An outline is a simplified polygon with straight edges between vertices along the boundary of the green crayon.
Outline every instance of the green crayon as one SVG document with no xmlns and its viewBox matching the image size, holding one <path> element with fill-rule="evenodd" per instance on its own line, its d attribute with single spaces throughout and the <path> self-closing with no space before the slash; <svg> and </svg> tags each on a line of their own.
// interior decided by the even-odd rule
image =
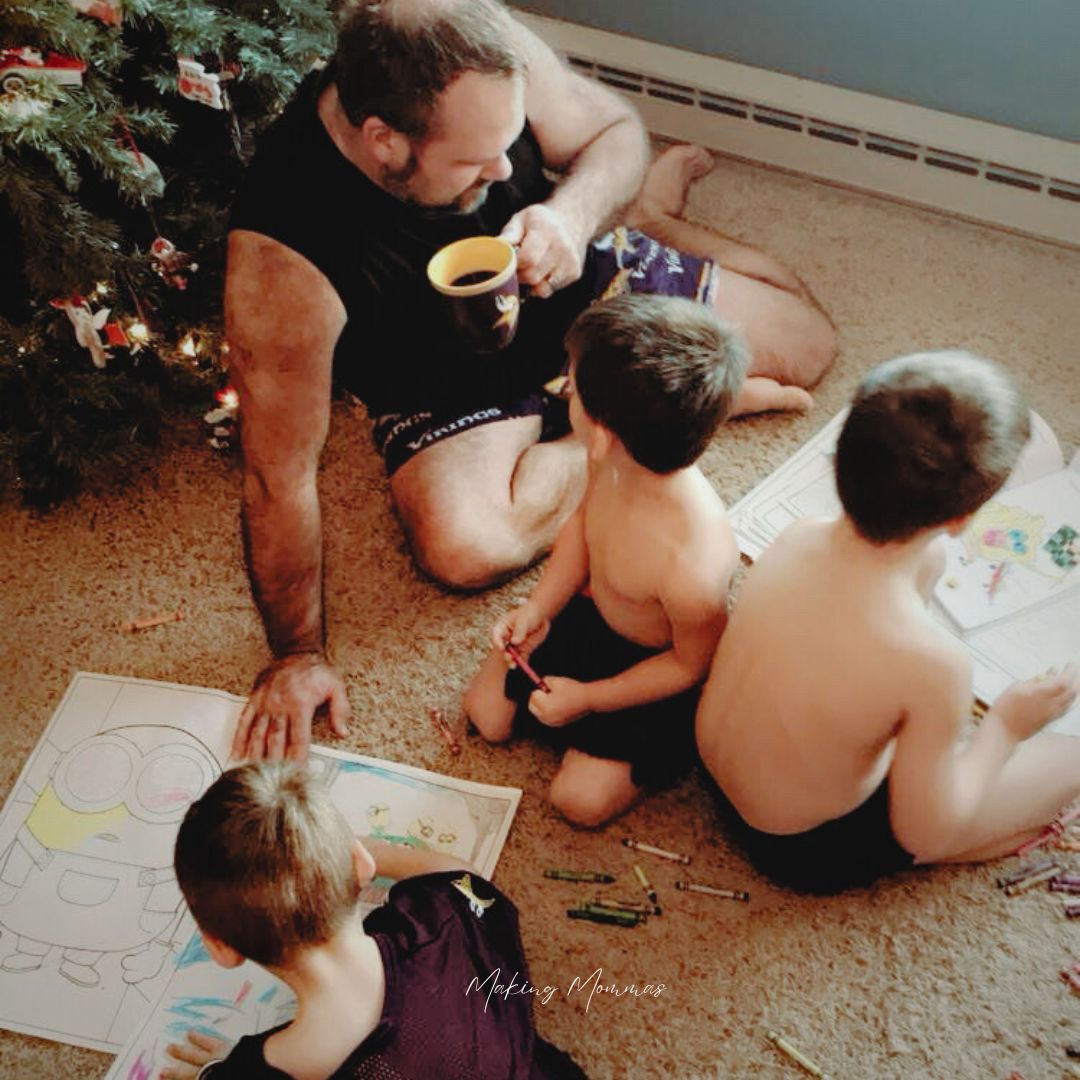
<svg viewBox="0 0 1080 1080">
<path fill-rule="evenodd" d="M 612 883 L 617 879 L 613 875 L 603 872 L 588 870 L 579 871 L 575 870 L 553 869 L 546 869 L 542 872 L 544 877 L 550 879 L 575 882 L 582 882 L 606 884 Z"/>
<path fill-rule="evenodd" d="M 567 909 L 566 913 L 569 918 L 621 926 L 629 928 L 637 926 L 643 919 L 638 913 L 624 912 L 587 906 L 581 908 Z"/>
</svg>

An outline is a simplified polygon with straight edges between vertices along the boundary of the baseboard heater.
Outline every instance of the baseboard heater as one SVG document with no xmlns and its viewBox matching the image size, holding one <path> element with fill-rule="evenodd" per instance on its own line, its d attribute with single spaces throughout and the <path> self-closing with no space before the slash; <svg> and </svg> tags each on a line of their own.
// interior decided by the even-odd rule
<svg viewBox="0 0 1080 1080">
<path fill-rule="evenodd" d="M 1080 247 L 1080 144 L 1069 142 L 726 61 L 520 11 L 521 18 L 564 55 L 574 67 L 621 91 L 634 101 L 650 131 L 664 137 L 695 142 L 729 155 L 1074 247 Z"/>
</svg>

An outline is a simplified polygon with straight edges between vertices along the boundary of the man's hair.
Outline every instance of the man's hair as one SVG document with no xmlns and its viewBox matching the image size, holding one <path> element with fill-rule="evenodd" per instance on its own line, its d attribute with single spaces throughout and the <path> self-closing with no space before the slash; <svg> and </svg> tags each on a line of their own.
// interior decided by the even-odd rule
<svg viewBox="0 0 1080 1080">
<path fill-rule="evenodd" d="M 358 127 L 370 116 L 376 116 L 411 139 L 423 140 L 433 134 L 433 122 L 439 97 L 452 81 L 466 72 L 508 76 L 524 71 L 524 61 L 515 50 L 510 17 L 496 0 L 362 0 L 344 7 L 333 71 L 342 108 L 351 124 Z"/>
<path fill-rule="evenodd" d="M 922 531 L 975 511 L 1004 484 L 1030 434 L 1029 408 L 1008 375 L 995 364 L 958 349 L 901 356 L 876 366 L 861 382 L 839 439 L 835 462 L 837 487 L 844 509 L 860 535 L 875 543 L 906 540 Z"/>
<path fill-rule="evenodd" d="M 694 464 L 731 409 L 749 364 L 748 352 L 740 337 L 707 306 L 681 298 L 628 294 L 592 305 L 577 318 L 566 335 L 566 346 L 573 363 L 573 379 L 585 414 L 611 431 L 638 464 L 661 475 Z"/>
<path fill-rule="evenodd" d="M 256 962 L 275 965 L 289 961 L 296 949 L 329 941 L 356 909 L 360 888 L 353 865 L 354 833 L 331 800 L 326 786 L 298 764 L 265 763 L 241 766 L 225 772 L 188 811 L 178 833 L 175 851 L 175 871 L 182 892 L 200 929 Z"/>
</svg>

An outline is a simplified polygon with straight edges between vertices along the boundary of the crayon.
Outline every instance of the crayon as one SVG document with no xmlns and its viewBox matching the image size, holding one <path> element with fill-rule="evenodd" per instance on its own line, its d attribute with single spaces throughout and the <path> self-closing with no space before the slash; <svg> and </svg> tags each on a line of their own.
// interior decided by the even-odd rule
<svg viewBox="0 0 1080 1080">
<path fill-rule="evenodd" d="M 507 642 L 504 649 L 511 659 L 533 683 L 537 688 L 546 693 L 551 693 L 550 688 L 543 678 L 531 667 L 517 647 Z"/>
<path fill-rule="evenodd" d="M 695 893 L 699 893 L 748 903 L 750 897 L 747 891 L 715 887 L 709 885 L 687 881 L 676 881 L 675 886 L 677 890 Z"/>
<path fill-rule="evenodd" d="M 1066 1055 L 1071 1058 L 1080 1058 L 1080 1044 L 1067 1044 L 1065 1048 Z"/>
<path fill-rule="evenodd" d="M 654 915 L 662 913 L 656 905 L 621 899 L 604 897 L 597 894 L 591 903 L 596 906 L 640 913 L 646 915 Z"/>
<path fill-rule="evenodd" d="M 1056 892 L 1072 894 L 1080 894 L 1080 880 L 1070 875 L 1058 875 L 1050 879 L 1049 886 L 1050 890 Z"/>
<path fill-rule="evenodd" d="M 122 625 L 122 629 L 127 632 L 135 632 L 152 628 L 161 625 L 184 620 L 182 609 L 171 612 L 167 612 L 126 622 Z"/>
<path fill-rule="evenodd" d="M 643 920 L 635 913 L 623 913 L 611 911 L 606 912 L 590 911 L 583 909 L 567 909 L 566 913 L 569 918 L 630 928 L 637 926 Z"/>
<path fill-rule="evenodd" d="M 792 1060 L 802 1067 L 807 1072 L 820 1080 L 831 1080 L 830 1075 L 790 1043 L 774 1031 L 769 1030 L 766 1037 L 780 1050 Z"/>
<path fill-rule="evenodd" d="M 1015 896 L 1039 884 L 1046 882 L 1056 874 L 1059 868 L 1055 865 L 1021 879 L 1004 887 L 1004 891 L 1007 896 Z"/>
<path fill-rule="evenodd" d="M 1012 873 L 998 877 L 997 881 L 998 887 L 1003 888 L 1049 868 L 1059 866 L 1052 859 L 1046 858 L 1020 867 Z"/>
<path fill-rule="evenodd" d="M 443 711 L 437 708 L 430 708 L 429 716 L 436 730 L 445 743 L 452 754 L 456 755 L 461 752 L 461 747 L 452 729 L 446 720 Z"/>
<path fill-rule="evenodd" d="M 591 903 L 587 902 L 581 904 L 578 909 L 592 913 L 603 915 L 611 913 L 622 916 L 630 916 L 644 923 L 652 912 L 647 911 L 623 908 L 611 903 Z"/>
<path fill-rule="evenodd" d="M 1066 917 L 1071 919 L 1080 917 L 1080 900 L 1076 900 L 1074 901 L 1066 901 L 1063 907 Z"/>
<path fill-rule="evenodd" d="M 576 882 L 586 882 L 604 884 L 612 883 L 617 880 L 615 876 L 604 872 L 588 870 L 581 871 L 558 869 L 546 869 L 542 872 L 544 877 L 549 879 Z"/>
<path fill-rule="evenodd" d="M 992 600 L 996 593 L 1007 570 L 1009 564 L 1003 560 L 998 563 L 993 572 L 987 588 L 988 599 Z"/>
<path fill-rule="evenodd" d="M 626 847 L 641 852 L 658 856 L 688 866 L 692 861 L 690 856 L 682 855 L 651 845 L 639 842 L 630 838 L 624 838 L 621 843 Z"/>
<path fill-rule="evenodd" d="M 658 904 L 658 897 L 655 890 L 649 881 L 644 871 L 638 864 L 634 864 L 633 869 L 635 875 L 638 879 L 648 899 L 655 905 L 655 914 L 660 915 L 662 912 Z"/>
</svg>

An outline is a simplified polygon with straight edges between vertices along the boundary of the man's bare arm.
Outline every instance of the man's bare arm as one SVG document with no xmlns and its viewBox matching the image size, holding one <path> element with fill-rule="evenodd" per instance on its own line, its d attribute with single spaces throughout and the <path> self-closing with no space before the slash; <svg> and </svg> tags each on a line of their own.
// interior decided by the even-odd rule
<svg viewBox="0 0 1080 1080">
<path fill-rule="evenodd" d="M 548 167 L 566 174 L 550 199 L 540 206 L 529 207 L 513 217 L 503 234 L 519 244 L 519 270 L 523 282 L 533 286 L 537 296 L 549 296 L 551 279 L 560 288 L 580 276 L 585 248 L 594 234 L 638 193 L 650 153 L 644 127 L 631 105 L 610 89 L 573 71 L 534 33 L 518 23 L 517 40 L 527 62 L 526 113 Z"/>
<path fill-rule="evenodd" d="M 259 234 L 239 231 L 230 234 L 226 298 L 226 329 L 230 344 L 230 371 L 240 398 L 240 427 L 244 457 L 243 522 L 246 559 L 254 597 L 264 623 L 274 662 L 260 675 L 239 723 L 233 749 L 234 757 L 306 757 L 312 717 L 318 707 L 328 702 L 334 730 L 342 731 L 349 710 L 341 679 L 326 661 L 322 595 L 322 531 L 317 486 L 318 460 L 328 431 L 333 348 L 346 318 L 339 298 L 323 275 L 295 252 Z"/>
</svg>

